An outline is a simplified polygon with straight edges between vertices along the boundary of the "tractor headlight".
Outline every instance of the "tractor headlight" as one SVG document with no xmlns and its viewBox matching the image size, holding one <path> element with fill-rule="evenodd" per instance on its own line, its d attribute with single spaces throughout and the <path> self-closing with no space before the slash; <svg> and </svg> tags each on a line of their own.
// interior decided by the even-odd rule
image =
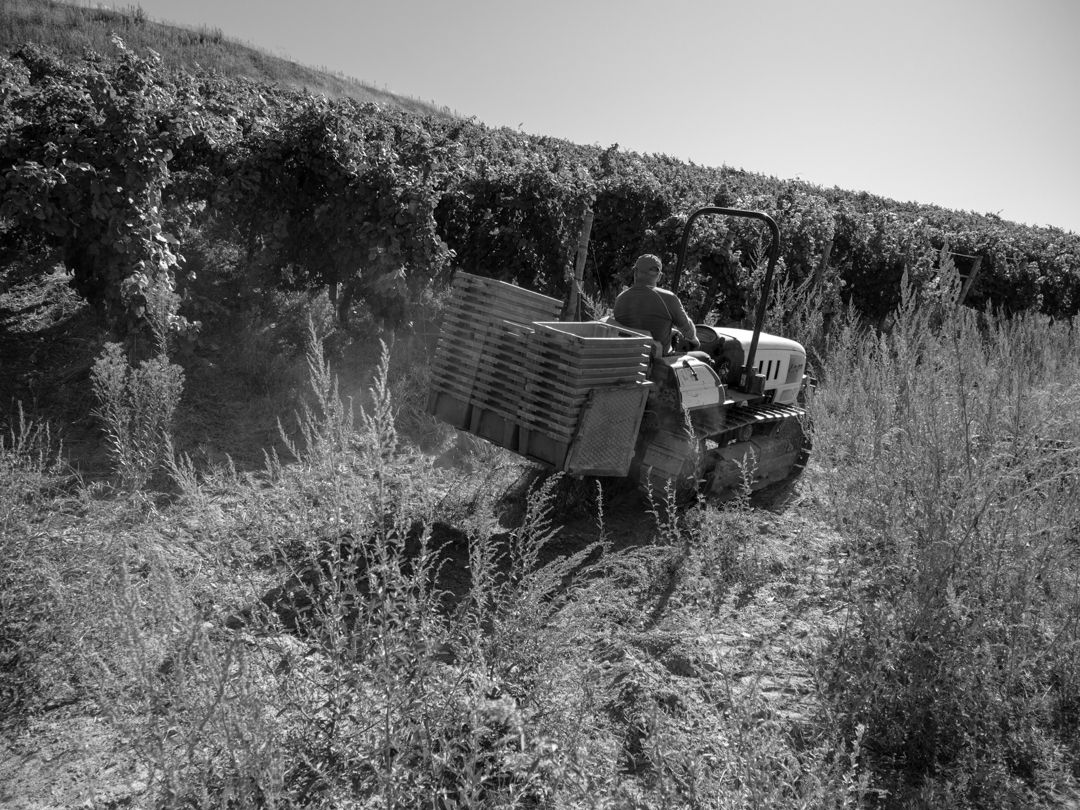
<svg viewBox="0 0 1080 810">
<path fill-rule="evenodd" d="M 796 353 L 790 355 L 785 384 L 790 384 L 798 382 L 801 380 L 805 367 L 805 355 Z"/>
</svg>

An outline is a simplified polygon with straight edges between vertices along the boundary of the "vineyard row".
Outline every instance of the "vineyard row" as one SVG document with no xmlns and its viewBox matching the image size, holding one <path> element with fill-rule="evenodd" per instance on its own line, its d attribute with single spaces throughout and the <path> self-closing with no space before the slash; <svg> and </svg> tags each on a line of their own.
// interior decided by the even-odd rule
<svg viewBox="0 0 1080 810">
<path fill-rule="evenodd" d="M 896 306 L 904 275 L 917 291 L 940 286 L 943 264 L 978 273 L 966 296 L 969 303 L 1071 318 L 1080 307 L 1080 236 L 1056 229 L 1019 226 L 999 218 L 895 201 L 732 170 L 535 136 L 442 116 L 425 116 L 344 100 L 332 100 L 246 80 L 167 70 L 155 56 L 140 57 L 115 40 L 118 57 L 65 61 L 31 45 L 0 61 L 0 258 L 6 263 L 53 255 L 71 271 L 75 288 L 115 324 L 134 327 L 154 313 L 179 328 L 199 305 L 199 296 L 227 275 L 233 285 L 296 289 L 327 288 L 342 317 L 359 302 L 383 319 L 403 320 L 415 298 L 459 268 L 560 295 L 586 209 L 595 213 L 584 281 L 589 298 L 608 301 L 618 290 L 635 255 L 648 250 L 672 261 L 681 225 L 689 211 L 706 203 L 765 210 L 781 225 L 781 270 L 790 285 L 813 284 L 830 307 L 851 304 L 869 319 L 880 319 Z M 738 321 L 752 305 L 762 245 L 755 227 L 715 222 L 696 231 L 682 292 L 690 310 L 699 316 Z M 226 266 L 184 260 L 209 243 L 233 259 Z M 197 284 L 191 271 L 197 264 L 204 277 Z"/>
</svg>

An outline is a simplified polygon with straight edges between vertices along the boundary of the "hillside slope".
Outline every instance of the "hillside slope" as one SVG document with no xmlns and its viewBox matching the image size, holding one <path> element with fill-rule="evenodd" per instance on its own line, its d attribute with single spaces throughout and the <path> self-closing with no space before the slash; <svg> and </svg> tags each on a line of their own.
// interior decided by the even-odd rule
<svg viewBox="0 0 1080 810">
<path fill-rule="evenodd" d="M 151 48 L 160 54 L 167 66 L 191 71 L 204 70 L 269 82 L 334 98 L 349 97 L 361 102 L 372 102 L 421 114 L 447 114 L 446 109 L 374 88 L 356 79 L 294 62 L 224 36 L 220 29 L 205 27 L 194 29 L 157 22 L 146 17 L 139 5 L 132 5 L 116 10 L 100 7 L 83 7 L 50 0 L 5 0 L 0 5 L 0 53 L 9 53 L 30 42 L 52 48 L 66 59 L 79 58 L 87 48 L 106 56 L 116 53 L 110 39 L 117 34 L 129 48 L 142 53 Z"/>
</svg>

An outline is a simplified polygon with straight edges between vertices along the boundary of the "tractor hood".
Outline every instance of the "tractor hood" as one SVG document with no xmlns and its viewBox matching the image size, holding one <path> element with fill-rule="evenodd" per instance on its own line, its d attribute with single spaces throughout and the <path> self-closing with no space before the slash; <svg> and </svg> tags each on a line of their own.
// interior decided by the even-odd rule
<svg viewBox="0 0 1080 810">
<path fill-rule="evenodd" d="M 798 353 L 805 355 L 805 348 L 796 341 L 762 332 L 759 336 L 757 349 L 759 353 L 763 351 L 780 351 Z M 739 328 L 714 327 L 718 336 L 738 341 L 743 347 L 744 351 L 748 351 L 753 337 L 753 331 Z"/>
</svg>

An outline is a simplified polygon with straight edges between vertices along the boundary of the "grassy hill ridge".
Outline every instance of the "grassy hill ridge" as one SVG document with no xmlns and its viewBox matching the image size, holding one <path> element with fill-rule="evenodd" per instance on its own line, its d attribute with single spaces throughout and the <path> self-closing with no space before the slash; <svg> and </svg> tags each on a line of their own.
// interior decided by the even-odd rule
<svg viewBox="0 0 1080 810">
<path fill-rule="evenodd" d="M 116 34 L 131 48 L 140 54 L 152 49 L 160 54 L 168 67 L 191 71 L 204 70 L 273 83 L 333 98 L 349 97 L 361 102 L 372 102 L 422 114 L 449 114 L 445 108 L 372 87 L 354 78 L 298 63 L 225 36 L 220 29 L 206 26 L 191 28 L 151 20 L 137 3 L 118 8 L 81 6 L 50 0 L 5 0 L 0 6 L 0 53 L 9 53 L 29 42 L 51 48 L 67 59 L 81 57 L 86 48 L 107 56 L 115 52 L 110 39 Z"/>
</svg>

